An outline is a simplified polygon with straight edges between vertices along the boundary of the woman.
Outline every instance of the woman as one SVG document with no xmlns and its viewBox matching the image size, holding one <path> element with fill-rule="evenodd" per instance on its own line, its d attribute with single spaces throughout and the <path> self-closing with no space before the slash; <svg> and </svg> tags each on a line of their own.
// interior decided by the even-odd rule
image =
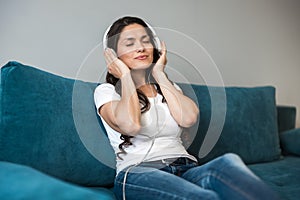
<svg viewBox="0 0 300 200">
<path fill-rule="evenodd" d="M 111 144 L 115 151 L 117 162 L 117 173 L 114 186 L 115 193 L 118 199 L 211 199 L 276 199 L 275 194 L 247 168 L 238 156 L 233 154 L 226 154 L 201 166 L 197 165 L 197 159 L 186 151 L 182 144 L 180 137 L 183 128 L 192 126 L 197 120 L 199 113 L 198 107 L 191 99 L 184 95 L 178 86 L 169 80 L 164 70 L 167 61 L 166 56 L 166 47 L 164 43 L 159 43 L 152 28 L 140 18 L 132 17 L 123 17 L 114 22 L 105 36 L 108 40 L 104 42 L 105 50 L 104 54 L 108 67 L 107 82 L 98 86 L 95 91 L 95 104 L 105 127 Z M 160 52 L 157 46 L 161 46 Z"/>
</svg>

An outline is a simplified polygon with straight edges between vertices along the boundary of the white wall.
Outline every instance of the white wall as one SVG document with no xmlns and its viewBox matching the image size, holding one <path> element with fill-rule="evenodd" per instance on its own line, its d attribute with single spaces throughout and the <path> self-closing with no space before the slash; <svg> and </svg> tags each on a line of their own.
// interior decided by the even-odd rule
<svg viewBox="0 0 300 200">
<path fill-rule="evenodd" d="M 278 104 L 298 106 L 297 126 L 300 127 L 300 94 L 299 90 L 300 82 L 300 28 L 300 1 L 294 0 L 191 0 L 159 0 L 155 1 L 137 0 L 126 1 L 80 0 L 0 0 L 0 64 L 4 65 L 8 60 L 16 60 L 62 76 L 81 79 L 89 81 L 97 81 L 102 79 L 105 69 L 101 47 L 102 35 L 111 22 L 120 16 L 127 15 L 140 16 L 156 27 L 161 38 L 167 42 L 169 57 L 168 71 L 180 74 L 191 82 L 215 84 L 222 82 L 226 85 L 235 86 L 248 86 L 271 85 L 276 87 Z M 210 61 L 202 47 L 206 49 L 217 66 Z M 212 67 L 216 70 L 209 71 Z M 188 67 L 182 68 L 183 64 Z"/>
</svg>

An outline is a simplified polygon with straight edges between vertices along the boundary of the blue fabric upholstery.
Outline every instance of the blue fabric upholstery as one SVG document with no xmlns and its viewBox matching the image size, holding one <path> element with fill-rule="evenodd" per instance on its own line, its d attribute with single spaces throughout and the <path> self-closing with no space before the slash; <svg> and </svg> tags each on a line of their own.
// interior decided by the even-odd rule
<svg viewBox="0 0 300 200">
<path fill-rule="evenodd" d="M 284 131 L 296 128 L 295 127 L 296 119 L 296 107 L 292 106 L 287 106 L 279 105 L 281 106 L 277 106 L 277 110 L 278 116 L 277 114 L 278 120 L 278 127 L 279 133 L 283 131 Z"/>
<path fill-rule="evenodd" d="M 114 199 L 113 193 L 107 189 L 112 187 L 115 174 L 115 157 L 104 130 L 103 125 L 96 113 L 93 100 L 93 92 L 97 84 L 62 77 L 16 62 L 10 62 L 1 68 L 0 111 L 0 198 L 5 200 L 26 199 Z M 300 158 L 289 154 L 299 155 L 299 129 L 286 131 L 280 134 L 282 149 L 288 156 L 281 156 L 280 151 L 275 100 L 275 87 L 256 87 L 252 88 L 238 87 L 211 87 L 196 85 L 179 84 L 185 93 L 198 103 L 200 110 L 200 118 L 197 124 L 186 131 L 190 134 L 187 143 L 188 151 L 199 157 L 200 163 L 204 163 L 224 153 L 231 152 L 239 154 L 255 173 L 282 195 L 283 199 L 298 200 L 300 195 L 300 173 L 299 169 Z M 295 111 L 293 107 L 279 107 L 278 112 L 278 118 L 281 131 L 294 128 Z M 210 141 L 213 148 L 208 154 L 203 156 L 202 147 Z M 217 124 L 210 123 L 214 119 L 224 123 L 219 131 Z M 209 129 L 212 137 L 205 141 Z"/>
<path fill-rule="evenodd" d="M 83 185 L 94 186 L 105 186 L 113 184 L 115 173 L 115 169 L 110 166 L 115 166 L 115 156 L 103 129 L 99 128 L 99 120 L 94 107 L 93 98 L 93 92 L 97 84 L 93 83 L 88 83 L 65 78 L 48 73 L 38 69 L 15 62 L 10 62 L 2 68 L 1 79 L 1 107 L 0 160 L 27 165 L 46 173 L 65 180 Z"/>
<path fill-rule="evenodd" d="M 283 158 L 274 162 L 260 163 L 249 165 L 249 168 L 257 175 L 268 184 L 276 191 L 280 194 L 283 200 L 295 200 L 299 199 L 300 195 L 300 170 L 299 165 L 300 167 L 300 161 L 299 157 L 291 156 L 287 156 Z"/>
<path fill-rule="evenodd" d="M 189 149 L 192 154 L 199 155 L 200 148 L 209 127 L 211 122 L 213 105 L 215 112 L 221 111 L 216 115 L 221 118 L 225 114 L 225 120 L 223 129 L 219 138 L 215 145 L 208 155 L 199 158 L 200 162 L 203 163 L 228 152 L 232 152 L 238 154 L 247 163 L 254 163 L 270 161 L 278 159 L 281 153 L 278 134 L 277 121 L 277 115 L 275 99 L 275 88 L 270 86 L 249 88 L 243 87 L 225 87 L 225 89 L 220 87 L 210 87 L 198 85 L 191 85 L 196 95 L 200 110 L 200 119 L 197 130 L 197 134 Z M 183 91 L 189 91 L 186 84 L 181 84 Z M 222 101 L 226 101 L 225 107 L 226 107 L 225 113 L 222 105 Z M 226 99 L 221 98 L 224 91 L 226 94 Z M 187 96 L 192 96 L 188 92 Z M 213 96 L 213 104 L 212 103 Z"/>
<path fill-rule="evenodd" d="M 296 128 L 298 129 L 293 129 L 280 133 L 280 139 L 283 151 L 286 154 L 292 154 L 300 156 L 300 128 Z"/>
<path fill-rule="evenodd" d="M 7 162 L 0 162 L 0 175 L 1 179 L 0 184 L 0 200 L 11 200 L 30 199 L 51 200 L 55 199 L 74 200 L 83 200 L 87 199 L 92 200 L 114 200 L 115 198 L 113 193 L 108 189 L 97 190 L 92 190 L 87 188 L 79 187 L 75 185 L 68 183 L 62 181 L 42 173 L 30 167 L 11 163 Z"/>
</svg>

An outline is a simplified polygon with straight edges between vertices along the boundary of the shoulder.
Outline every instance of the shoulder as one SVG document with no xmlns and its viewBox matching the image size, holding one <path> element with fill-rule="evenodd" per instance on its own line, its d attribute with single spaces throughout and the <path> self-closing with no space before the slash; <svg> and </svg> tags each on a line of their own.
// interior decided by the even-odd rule
<svg viewBox="0 0 300 200">
<path fill-rule="evenodd" d="M 94 96 L 101 95 L 101 96 L 106 95 L 118 97 L 119 96 L 121 96 L 116 92 L 115 87 L 115 86 L 109 83 L 103 83 L 99 85 L 95 88 L 94 92 Z"/>
<path fill-rule="evenodd" d="M 121 98 L 119 94 L 115 91 L 115 89 L 114 85 L 107 83 L 102 83 L 95 88 L 94 93 L 94 100 L 97 108 L 99 108 L 104 104 L 111 101 L 120 100 Z"/>
<path fill-rule="evenodd" d="M 96 87 L 94 92 L 97 93 L 95 92 L 110 91 L 115 91 L 115 89 L 114 85 L 113 85 L 109 83 L 102 83 L 100 84 Z"/>
</svg>

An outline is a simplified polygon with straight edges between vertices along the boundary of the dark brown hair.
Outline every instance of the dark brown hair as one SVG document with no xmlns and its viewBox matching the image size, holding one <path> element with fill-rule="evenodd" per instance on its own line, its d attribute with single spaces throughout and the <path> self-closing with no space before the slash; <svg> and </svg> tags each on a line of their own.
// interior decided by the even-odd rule
<svg viewBox="0 0 300 200">
<path fill-rule="evenodd" d="M 120 34 L 125 27 L 132 24 L 137 24 L 142 25 L 145 29 L 147 33 L 150 38 L 150 41 L 154 48 L 153 55 L 153 62 L 151 66 L 146 70 L 146 79 L 149 83 L 153 83 L 156 86 L 157 92 L 163 96 L 160 87 L 157 83 L 153 77 L 151 73 L 154 65 L 160 57 L 158 48 L 157 50 L 157 45 L 152 32 L 148 27 L 147 23 L 145 23 L 142 19 L 135 17 L 126 16 L 115 21 L 110 28 L 107 34 L 107 47 L 113 49 L 117 53 L 117 46 Z M 141 91 L 137 88 L 137 93 L 141 107 L 141 113 L 147 112 L 150 108 L 150 103 L 146 95 Z M 111 74 L 108 71 L 106 77 L 106 82 L 111 84 L 115 86 L 115 91 L 121 95 L 121 84 L 118 78 L 115 77 Z M 119 148 L 122 151 L 116 155 L 121 159 L 119 154 L 126 153 L 123 148 L 123 146 L 127 146 L 132 145 L 130 139 L 134 136 L 130 136 L 122 134 L 120 137 L 121 140 L 125 140 L 119 146 Z M 164 103 L 166 98 L 163 98 Z"/>
</svg>

